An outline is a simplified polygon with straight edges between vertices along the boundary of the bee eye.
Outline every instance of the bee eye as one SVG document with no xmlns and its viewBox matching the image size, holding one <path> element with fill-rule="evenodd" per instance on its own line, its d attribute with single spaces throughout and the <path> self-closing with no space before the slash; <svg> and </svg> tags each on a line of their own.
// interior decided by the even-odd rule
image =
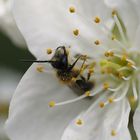
<svg viewBox="0 0 140 140">
<path fill-rule="evenodd" d="M 57 48 L 55 53 L 51 60 L 54 62 L 51 63 L 54 68 L 58 69 L 63 70 L 68 68 L 68 56 L 66 52 L 66 48 L 62 46 L 63 47 L 59 47 Z"/>
</svg>

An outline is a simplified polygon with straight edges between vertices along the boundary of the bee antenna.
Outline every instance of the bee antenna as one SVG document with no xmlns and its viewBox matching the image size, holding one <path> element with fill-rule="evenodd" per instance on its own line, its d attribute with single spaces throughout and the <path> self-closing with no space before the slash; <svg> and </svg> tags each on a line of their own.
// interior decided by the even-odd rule
<svg viewBox="0 0 140 140">
<path fill-rule="evenodd" d="M 43 63 L 51 63 L 55 61 L 47 60 L 30 60 L 22 59 L 19 61 L 24 62 L 30 62 Z"/>
</svg>

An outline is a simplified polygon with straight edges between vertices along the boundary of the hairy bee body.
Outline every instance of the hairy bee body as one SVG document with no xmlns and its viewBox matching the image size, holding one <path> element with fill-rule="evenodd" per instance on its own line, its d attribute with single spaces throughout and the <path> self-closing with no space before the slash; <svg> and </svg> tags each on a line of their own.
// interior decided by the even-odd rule
<svg viewBox="0 0 140 140">
<path fill-rule="evenodd" d="M 57 73 L 57 75 L 58 79 L 64 83 L 69 84 L 71 83 L 73 78 L 77 78 L 79 74 L 79 71 L 74 69 L 68 72 L 69 71 L 62 71 L 58 70 Z"/>
</svg>

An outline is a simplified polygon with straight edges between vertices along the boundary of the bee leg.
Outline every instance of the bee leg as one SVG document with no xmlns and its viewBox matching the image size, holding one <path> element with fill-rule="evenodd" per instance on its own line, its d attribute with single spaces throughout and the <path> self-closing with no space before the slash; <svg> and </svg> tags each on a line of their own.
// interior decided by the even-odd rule
<svg viewBox="0 0 140 140">
<path fill-rule="evenodd" d="M 72 70 L 74 66 L 75 66 L 78 61 L 82 56 L 79 56 L 75 61 L 69 68 L 68 70 Z"/>
<path fill-rule="evenodd" d="M 24 62 L 30 62 L 43 63 L 51 63 L 55 61 L 47 60 L 30 60 L 22 59 L 19 61 Z"/>
<path fill-rule="evenodd" d="M 86 61 L 86 59 L 84 59 L 80 69 L 80 73 L 79 71 L 80 75 L 83 71 L 84 65 Z"/>
<path fill-rule="evenodd" d="M 91 76 L 91 73 L 88 73 L 87 76 L 87 81 L 89 81 Z"/>
<path fill-rule="evenodd" d="M 85 77 L 83 77 L 82 75 L 80 76 L 83 81 L 86 81 Z"/>
</svg>

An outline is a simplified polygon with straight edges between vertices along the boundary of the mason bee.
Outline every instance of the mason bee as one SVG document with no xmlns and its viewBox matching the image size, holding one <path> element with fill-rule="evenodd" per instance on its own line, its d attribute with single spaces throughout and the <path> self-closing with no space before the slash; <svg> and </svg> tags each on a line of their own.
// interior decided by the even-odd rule
<svg viewBox="0 0 140 140">
<path fill-rule="evenodd" d="M 82 90 L 84 92 L 92 89 L 94 85 L 94 83 L 89 80 L 90 76 L 89 75 L 87 79 L 80 75 L 81 70 L 86 60 L 87 59 L 84 59 L 83 55 L 79 55 L 77 59 L 71 64 L 70 65 L 68 58 L 68 54 L 65 46 L 61 46 L 56 49 L 54 54 L 52 58 L 49 60 L 24 60 L 24 62 L 29 62 L 46 63 L 50 63 L 51 65 L 56 71 L 57 76 L 60 81 L 66 84 L 73 89 L 76 88 Z M 74 68 L 76 64 L 80 58 L 83 62 L 81 68 L 79 69 Z M 74 79 L 77 79 L 73 82 L 72 83 L 72 79 L 76 78 Z"/>
</svg>

